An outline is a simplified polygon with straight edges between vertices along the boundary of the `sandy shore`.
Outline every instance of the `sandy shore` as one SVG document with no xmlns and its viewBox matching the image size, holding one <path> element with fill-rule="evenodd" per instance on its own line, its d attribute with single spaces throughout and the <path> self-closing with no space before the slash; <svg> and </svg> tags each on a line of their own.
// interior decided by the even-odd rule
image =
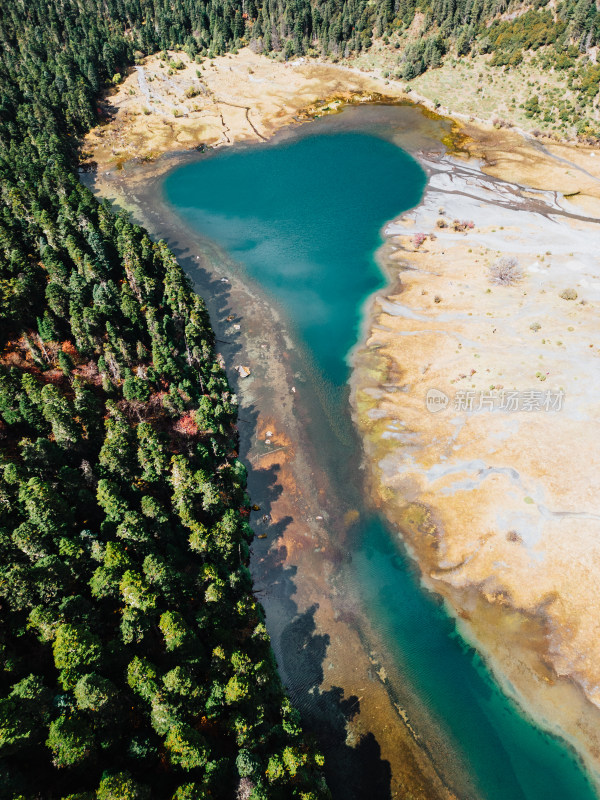
<svg viewBox="0 0 600 800">
<path fill-rule="evenodd" d="M 588 216 L 600 216 L 600 154 L 566 145 L 543 145 L 517 133 L 461 124 L 467 153 L 425 165 L 433 175 L 421 206 L 389 226 L 381 255 L 392 285 L 373 302 L 365 330 L 365 343 L 356 350 L 353 392 L 356 422 L 363 435 L 374 500 L 398 527 L 430 582 L 461 618 L 467 635 L 487 652 L 500 681 L 543 723 L 561 729 L 595 765 L 600 757 L 598 608 L 594 593 L 600 562 L 595 536 L 599 522 L 596 442 L 599 432 L 594 368 L 598 350 L 595 319 L 600 283 L 597 249 L 598 229 Z M 327 672 L 316 670 L 315 684 L 326 697 L 338 687 L 361 708 L 349 721 L 348 746 L 373 733 L 376 745 L 375 772 L 390 768 L 392 797 L 451 798 L 440 752 L 436 760 L 419 744 L 419 708 L 406 697 L 399 713 L 376 659 L 329 589 L 339 556 L 326 529 L 335 518 L 335 497 L 303 430 L 302 403 L 291 392 L 298 366 L 283 324 L 257 291 L 231 273 L 225 289 L 217 276 L 221 256 L 208 253 L 161 210 L 154 217 L 146 186 L 190 149 L 262 140 L 295 121 L 335 112 L 346 101 L 358 102 L 382 95 L 401 101 L 400 88 L 344 68 L 303 63 L 281 64 L 244 51 L 199 67 L 178 54 L 185 67 L 172 73 L 154 57 L 132 72 L 109 99 L 111 121 L 91 132 L 84 143 L 88 162 L 97 164 L 95 190 L 133 210 L 156 235 L 166 235 L 189 272 L 200 257 L 197 283 L 209 306 L 233 380 L 238 381 L 247 428 L 240 424 L 246 457 L 254 466 L 250 487 L 254 499 L 270 514 L 273 530 L 256 544 L 255 568 L 284 677 L 287 669 L 282 641 L 292 629 L 314 643 L 327 636 Z M 564 406 L 556 412 L 426 412 L 424 394 L 435 387 L 454 401 L 457 391 L 564 391 Z M 525 274 L 519 285 L 499 288 L 488 283 L 487 268 L 502 253 L 517 255 Z M 462 233 L 436 226 L 438 220 L 473 220 L 474 228 Z M 231 366 L 249 364 L 252 377 L 240 381 Z M 565 288 L 577 291 L 576 301 L 558 297 Z M 235 329 L 225 318 L 244 309 Z M 428 235 L 418 249 L 412 240 L 415 232 Z M 333 534 L 343 542 L 343 523 Z"/>
<path fill-rule="evenodd" d="M 287 125 L 334 112 L 344 103 L 367 101 L 380 94 L 396 101 L 406 97 L 399 85 L 391 85 L 375 77 L 334 65 L 318 64 L 302 59 L 295 62 L 278 62 L 255 54 L 246 48 L 235 55 L 225 55 L 199 65 L 189 59 L 185 53 L 169 53 L 169 60 L 182 68 L 174 70 L 158 56 L 150 56 L 132 70 L 104 101 L 105 122 L 90 131 L 83 144 L 83 160 L 101 171 L 132 162 L 154 164 L 154 171 L 169 169 L 169 159 L 156 161 L 162 154 L 265 140 Z"/>
<path fill-rule="evenodd" d="M 421 206 L 386 227 L 386 244 L 379 254 L 393 284 L 372 302 L 365 344 L 356 349 L 353 400 L 356 422 L 363 433 L 374 498 L 415 554 L 430 587 L 441 593 L 461 620 L 462 631 L 485 652 L 501 683 L 541 724 L 564 733 L 597 772 L 600 764 L 600 603 L 596 590 L 600 576 L 600 421 L 598 311 L 600 300 L 599 220 L 593 220 L 600 189 L 600 157 L 557 145 L 550 153 L 520 139 L 517 149 L 502 150 L 495 131 L 492 149 L 485 131 L 471 146 L 492 163 L 485 172 L 517 176 L 529 188 L 488 177 L 476 160 L 460 161 L 447 157 L 426 165 L 432 174 Z M 503 255 L 516 258 L 524 276 L 512 286 L 499 286 L 490 281 L 490 267 Z M 464 230 L 454 231 L 453 220 L 469 223 Z M 581 192 L 567 200 L 566 190 Z"/>
</svg>

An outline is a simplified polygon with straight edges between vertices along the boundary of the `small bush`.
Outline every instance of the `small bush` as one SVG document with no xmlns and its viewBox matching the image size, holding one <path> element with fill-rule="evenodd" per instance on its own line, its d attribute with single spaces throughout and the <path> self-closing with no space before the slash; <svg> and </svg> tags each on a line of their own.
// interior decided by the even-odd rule
<svg viewBox="0 0 600 800">
<path fill-rule="evenodd" d="M 562 291 L 559 296 L 565 300 L 576 300 L 578 296 L 576 290 L 569 288 Z"/>
<path fill-rule="evenodd" d="M 523 277 L 523 271 L 519 264 L 518 260 L 514 257 L 503 256 L 491 265 L 489 272 L 491 282 L 500 285 L 508 286 L 519 282 Z"/>
<path fill-rule="evenodd" d="M 427 237 L 427 235 L 423 233 L 416 233 L 413 237 L 413 244 L 415 248 L 418 248 L 423 244 Z"/>
<path fill-rule="evenodd" d="M 452 225 L 453 229 L 457 232 L 463 232 L 467 230 L 470 230 L 474 228 L 474 222 L 471 220 L 462 220 L 454 219 Z"/>
</svg>

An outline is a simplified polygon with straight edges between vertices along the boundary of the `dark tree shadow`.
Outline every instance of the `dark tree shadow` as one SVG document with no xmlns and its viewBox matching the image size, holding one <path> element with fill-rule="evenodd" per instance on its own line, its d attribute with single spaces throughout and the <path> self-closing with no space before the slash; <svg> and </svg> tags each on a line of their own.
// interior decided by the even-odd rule
<svg viewBox="0 0 600 800">
<path fill-rule="evenodd" d="M 391 771 L 389 762 L 381 759 L 380 748 L 372 732 L 363 736 L 355 747 L 347 744 L 347 725 L 360 711 L 359 697 L 354 696 L 344 697 L 344 689 L 335 686 L 326 691 L 319 691 L 324 678 L 323 665 L 327 655 L 329 636 L 325 634 L 317 634 L 314 616 L 318 606 L 314 605 L 290 621 L 284 630 L 281 638 L 282 662 L 282 672 L 292 700 L 300 712 L 306 729 L 314 735 L 325 758 L 325 774 L 334 798 L 342 800 L 391 800 Z"/>
<path fill-rule="evenodd" d="M 365 734 L 354 746 L 347 743 L 347 725 L 360 711 L 359 697 L 345 697 L 343 688 L 333 687 L 325 692 L 320 689 L 324 679 L 324 666 L 330 641 L 328 635 L 316 633 L 315 605 L 299 614 L 295 600 L 297 568 L 287 564 L 285 533 L 293 518 L 287 517 L 274 524 L 271 519 L 271 507 L 284 490 L 279 478 L 280 467 L 255 468 L 246 457 L 256 433 L 259 410 L 253 403 L 239 407 L 240 456 L 249 471 L 248 490 L 254 502 L 260 503 L 260 511 L 252 515 L 251 522 L 256 535 L 252 548 L 252 570 L 257 598 L 267 609 L 267 625 L 282 680 L 301 716 L 305 732 L 314 737 L 325 758 L 325 775 L 335 800 L 391 800 L 391 770 L 389 762 L 381 758 L 380 747 L 372 733 Z M 135 198 L 143 212 L 161 234 L 207 304 L 218 348 L 227 363 L 229 380 L 235 392 L 241 381 L 232 366 L 242 351 L 241 335 L 232 332 L 232 325 L 242 319 L 232 308 L 230 284 L 224 279 L 228 272 L 224 267 L 221 275 L 205 266 L 202 251 L 181 231 L 162 223 L 154 202 L 158 185 L 152 181 Z"/>
<path fill-rule="evenodd" d="M 297 568 L 287 564 L 285 532 L 294 519 L 286 517 L 273 524 L 271 520 L 271 508 L 284 490 L 279 479 L 280 467 L 276 464 L 268 468 L 255 468 L 244 456 L 249 450 L 256 432 L 259 409 L 254 405 L 242 405 L 239 410 L 240 452 L 249 472 L 248 489 L 253 500 L 260 504 L 260 511 L 252 515 L 252 525 L 257 537 L 267 533 L 265 540 L 256 538 L 253 544 L 252 569 L 257 598 L 267 607 L 267 624 L 282 680 L 301 716 L 304 730 L 316 740 L 318 747 L 325 757 L 325 775 L 335 800 L 391 800 L 391 770 L 389 762 L 381 758 L 380 746 L 372 733 L 365 734 L 354 746 L 347 743 L 347 725 L 360 711 L 359 697 L 345 697 L 343 688 L 333 687 L 326 691 L 319 690 L 324 678 L 324 666 L 330 641 L 328 635 L 316 633 L 316 605 L 299 614 L 295 600 Z M 228 363 L 230 380 L 235 390 L 239 383 L 237 373 L 231 373 L 231 366 L 242 347 L 231 334 L 232 314 L 229 285 L 201 266 L 193 253 L 177 242 L 169 242 L 183 267 L 193 279 L 199 292 L 207 301 L 220 350 Z"/>
</svg>

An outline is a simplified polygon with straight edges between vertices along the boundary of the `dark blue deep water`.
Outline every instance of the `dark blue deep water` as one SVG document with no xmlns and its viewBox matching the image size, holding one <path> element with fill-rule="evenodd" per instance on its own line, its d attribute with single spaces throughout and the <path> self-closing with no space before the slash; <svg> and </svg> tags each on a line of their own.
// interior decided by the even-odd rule
<svg viewBox="0 0 600 800">
<path fill-rule="evenodd" d="M 171 207 L 196 232 L 218 243 L 281 308 L 297 343 L 305 350 L 313 367 L 313 391 L 329 399 L 325 417 L 350 428 L 346 383 L 349 373 L 346 358 L 360 331 L 361 308 L 368 296 L 383 286 L 383 277 L 374 259 L 382 224 L 419 202 L 427 178 L 415 160 L 389 140 L 363 132 L 319 133 L 318 123 L 310 130 L 316 133 L 280 144 L 233 150 L 176 169 L 165 179 L 164 190 Z M 478 654 L 464 643 L 442 605 L 421 587 L 415 564 L 402 552 L 395 535 L 376 517 L 367 513 L 352 539 L 352 560 L 346 568 L 345 580 L 356 587 L 365 612 L 403 680 L 408 682 L 441 730 L 448 747 L 471 777 L 474 795 L 484 800 L 591 800 L 596 797 L 577 758 L 566 745 L 529 722 L 499 688 Z M 321 441 L 339 483 L 360 461 L 359 443 L 324 430 L 335 425 L 324 422 Z"/>
</svg>

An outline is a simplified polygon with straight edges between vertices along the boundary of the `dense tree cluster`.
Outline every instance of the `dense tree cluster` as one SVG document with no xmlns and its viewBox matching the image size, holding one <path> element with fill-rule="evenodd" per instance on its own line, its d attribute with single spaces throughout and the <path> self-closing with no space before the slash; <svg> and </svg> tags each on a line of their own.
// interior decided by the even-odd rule
<svg viewBox="0 0 600 800">
<path fill-rule="evenodd" d="M 594 0 L 565 0 L 551 7 L 547 0 L 536 0 L 528 11 L 522 14 L 522 4 L 506 0 L 429 0 L 420 9 L 425 13 L 425 27 L 435 26 L 446 41 L 454 41 L 459 56 L 468 53 L 477 39 L 477 49 L 481 52 L 495 52 L 509 55 L 504 62 L 498 59 L 497 63 L 509 63 L 510 57 L 517 51 L 536 49 L 544 45 L 553 44 L 557 52 L 566 51 L 570 45 L 575 45 L 581 53 L 600 42 L 600 13 Z"/>
<path fill-rule="evenodd" d="M 574 93 L 567 97 L 559 97 L 560 93 L 550 89 L 544 98 L 532 95 L 524 105 L 527 116 L 538 119 L 546 125 L 566 131 L 568 126 L 581 137 L 593 141 L 600 139 L 598 92 L 598 77 L 593 48 L 600 44 L 600 10 L 594 0 L 568 0 L 552 5 L 546 0 L 536 0 L 528 7 L 511 0 L 398 0 L 392 20 L 388 27 L 390 33 L 398 33 L 393 46 L 402 49 L 394 77 L 410 81 L 426 70 L 440 66 L 445 55 L 450 52 L 451 59 L 490 54 L 485 60 L 490 66 L 508 69 L 519 66 L 526 58 L 526 66 L 537 72 L 554 71 L 558 76 L 565 75 L 567 87 Z M 384 33 L 383 44 L 389 44 L 390 37 Z"/>
<path fill-rule="evenodd" d="M 0 796 L 14 799 L 57 798 L 113 800 L 231 798 L 327 798 L 321 772 L 322 758 L 307 744 L 278 678 L 261 608 L 254 598 L 248 567 L 250 532 L 245 469 L 237 457 L 236 400 L 215 357 L 213 336 L 205 307 L 164 243 L 155 243 L 124 215 L 116 216 L 79 183 L 76 172 L 77 136 L 96 120 L 96 93 L 141 50 L 181 44 L 191 49 L 232 44 L 242 8 L 229 3 L 59 2 L 6 0 L 0 17 L 0 659 Z"/>
</svg>

